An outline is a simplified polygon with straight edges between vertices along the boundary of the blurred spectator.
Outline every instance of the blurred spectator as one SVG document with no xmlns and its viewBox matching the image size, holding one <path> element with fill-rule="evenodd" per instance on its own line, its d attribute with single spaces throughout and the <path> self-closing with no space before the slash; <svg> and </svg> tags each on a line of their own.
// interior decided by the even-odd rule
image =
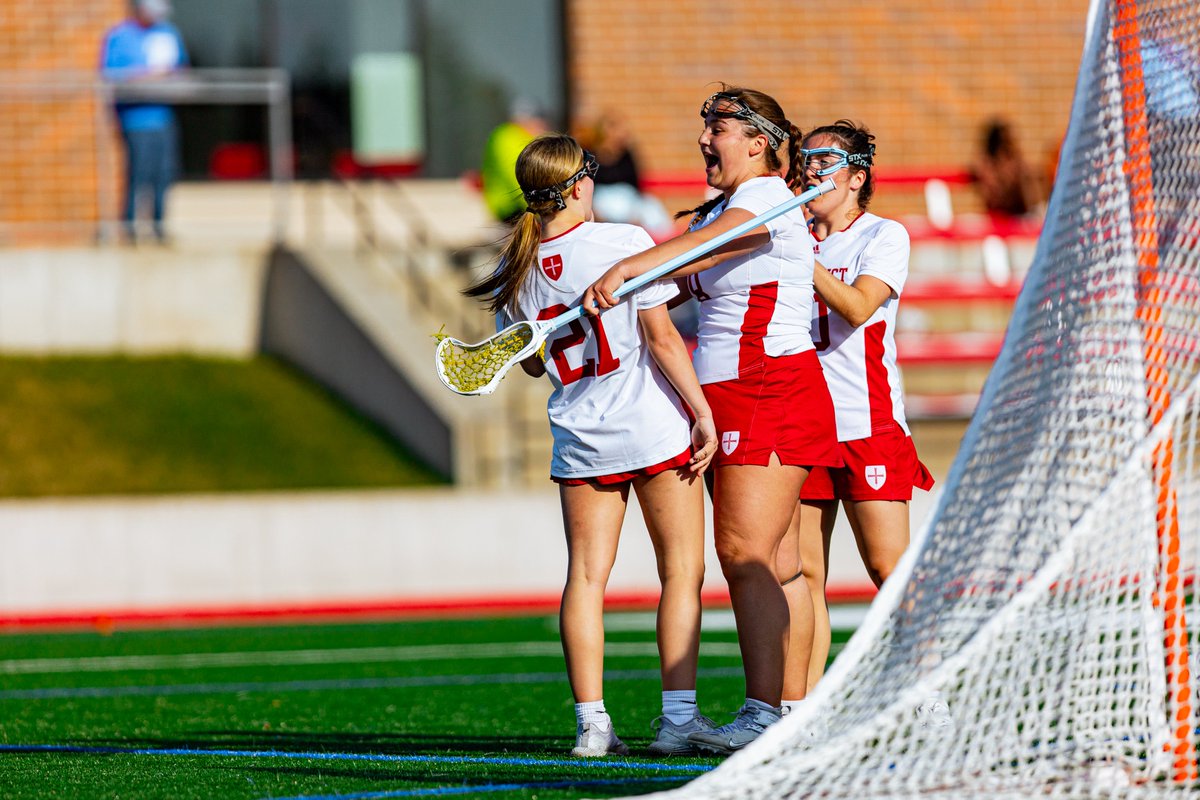
<svg viewBox="0 0 1200 800">
<path fill-rule="evenodd" d="M 174 112 L 169 106 L 151 103 L 123 103 L 116 104 L 116 113 L 126 149 L 126 180 L 123 218 L 126 234 L 130 241 L 136 241 L 139 200 L 148 193 L 152 202 L 152 221 L 154 237 L 161 242 L 166 238 L 163 222 L 166 193 L 178 170 L 178 133 Z M 167 21 L 171 8 L 169 0 L 133 0 L 131 16 L 108 31 L 103 42 L 102 73 L 106 79 L 114 81 L 140 81 L 160 78 L 186 65 L 188 56 L 177 28 Z"/>
<path fill-rule="evenodd" d="M 1183 43 L 1175 40 L 1167 33 L 1158 32 L 1157 36 L 1148 33 L 1142 37 L 1140 42 L 1147 110 L 1149 116 L 1168 121 L 1188 122 L 1195 119 L 1196 110 L 1200 105 L 1200 69 L 1195 55 L 1191 53 Z"/>
<path fill-rule="evenodd" d="M 1009 123 L 1003 120 L 992 120 L 985 129 L 980 156 L 972 168 L 972 175 L 978 192 L 987 212 L 994 215 L 1014 217 L 1025 216 L 1038 209 L 1040 200 L 1037 177 L 1024 159 Z"/>
<path fill-rule="evenodd" d="M 597 219 L 601 221 L 637 224 L 654 234 L 671 232 L 672 219 L 658 199 L 642 191 L 639 171 L 630 131 L 624 118 L 607 112 L 580 130 L 578 138 L 582 145 L 596 156 L 600 169 L 595 179 L 593 207 Z"/>
<path fill-rule="evenodd" d="M 526 204 L 515 174 L 515 165 L 518 156 L 525 146 L 535 138 L 548 130 L 545 114 L 534 101 L 523 97 L 515 99 L 510 108 L 509 119 L 493 130 L 486 143 L 481 168 L 481 177 L 484 200 L 496 220 L 507 222 L 525 210 Z"/>
</svg>

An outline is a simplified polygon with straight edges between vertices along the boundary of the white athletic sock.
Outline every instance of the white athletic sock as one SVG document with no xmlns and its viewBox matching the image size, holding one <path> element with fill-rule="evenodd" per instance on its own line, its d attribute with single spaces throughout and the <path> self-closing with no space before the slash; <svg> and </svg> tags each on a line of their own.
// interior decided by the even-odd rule
<svg viewBox="0 0 1200 800">
<path fill-rule="evenodd" d="M 682 725 L 693 719 L 697 714 L 696 690 L 669 690 L 662 692 L 662 714 L 674 725 Z"/>
<path fill-rule="evenodd" d="M 780 712 L 779 708 L 774 707 L 762 701 L 746 697 L 744 707 L 751 709 L 764 710 L 770 711 L 779 714 Z"/>
<path fill-rule="evenodd" d="M 605 709 L 604 700 L 575 704 L 577 723 L 581 725 L 586 723 L 597 724 L 604 730 L 611 729 L 611 720 Z"/>
<path fill-rule="evenodd" d="M 804 701 L 803 699 L 797 700 L 792 700 L 784 699 L 781 704 L 782 714 L 785 716 L 797 710 Z"/>
</svg>

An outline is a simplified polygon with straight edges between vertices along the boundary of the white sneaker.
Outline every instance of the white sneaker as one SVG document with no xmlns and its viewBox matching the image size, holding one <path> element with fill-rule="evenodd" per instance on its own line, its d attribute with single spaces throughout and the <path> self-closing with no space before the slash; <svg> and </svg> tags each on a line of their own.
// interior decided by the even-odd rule
<svg viewBox="0 0 1200 800">
<path fill-rule="evenodd" d="M 654 741 L 648 746 L 648 751 L 651 755 L 660 756 L 683 755 L 694 754 L 697 750 L 688 740 L 688 736 L 692 733 L 711 731 L 715 726 L 712 720 L 702 715 L 698 714 L 682 725 L 673 724 L 666 716 L 659 716 L 651 725 L 657 730 Z"/>
<path fill-rule="evenodd" d="M 576 745 L 572 751 L 572 755 L 578 757 L 601 757 L 612 754 L 617 755 L 627 755 L 629 751 L 628 747 L 618 738 L 613 727 L 603 728 L 597 723 L 582 723 L 577 728 L 577 736 Z"/>
<path fill-rule="evenodd" d="M 917 720 L 917 726 L 922 729 L 945 729 L 954 726 L 954 720 L 947 703 L 937 694 L 927 699 L 914 710 Z"/>
<path fill-rule="evenodd" d="M 813 747 L 828 738 L 828 728 L 824 719 L 811 719 L 807 726 L 800 730 L 801 741 L 799 745 L 803 748 Z M 781 707 L 782 717 L 798 712 L 803 702 L 802 700 L 791 707 L 785 705 Z"/>
<path fill-rule="evenodd" d="M 745 705 L 738 711 L 734 722 L 709 730 L 688 735 L 688 742 L 702 752 L 720 755 L 728 755 L 743 748 L 760 735 L 768 727 L 781 719 L 781 711 L 777 708 L 771 709 L 751 708 Z"/>
</svg>

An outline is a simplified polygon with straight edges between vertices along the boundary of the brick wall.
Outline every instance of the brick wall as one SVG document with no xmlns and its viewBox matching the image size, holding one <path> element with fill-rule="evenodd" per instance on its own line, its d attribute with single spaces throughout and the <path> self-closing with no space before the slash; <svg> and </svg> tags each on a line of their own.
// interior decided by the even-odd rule
<svg viewBox="0 0 1200 800">
<path fill-rule="evenodd" d="M 579 120 L 605 109 L 618 110 L 631 122 L 646 169 L 699 172 L 695 141 L 699 131 L 698 106 L 720 80 L 751 86 L 775 95 L 801 129 L 847 116 L 865 122 L 879 135 L 879 166 L 966 166 L 977 148 L 982 124 L 995 114 L 1012 120 L 1029 160 L 1041 165 L 1060 141 L 1066 122 L 1083 40 L 1087 0 L 860 0 L 856 3 L 779 0 L 566 0 L 567 58 L 573 117 Z M 43 71 L 85 82 L 95 72 L 102 33 L 125 14 L 126 0 L 0 0 L 0 193 L 0 243 L 85 239 L 102 213 L 111 218 L 119 189 L 118 158 L 110 132 L 97 129 L 108 118 L 86 89 L 35 92 L 13 89 L 14 76 Z M 875 207 L 886 214 L 889 197 L 881 190 Z"/>
<path fill-rule="evenodd" d="M 127 7 L 125 0 L 4 0 L 0 5 L 0 146 L 0 244 L 72 242 L 90 239 L 103 204 L 115 204 L 118 186 L 116 149 L 106 125 L 108 119 L 87 84 L 95 74 L 103 32 L 123 17 Z"/>
<path fill-rule="evenodd" d="M 654 0 L 570 0 L 566 3 L 572 114 L 577 120 L 611 108 L 625 115 L 635 134 L 642 163 L 650 170 L 699 170 L 695 140 L 700 130 L 699 107 L 718 81 L 760 89 L 776 97 L 801 131 L 845 117 L 866 123 L 877 136 L 880 170 L 892 166 L 967 166 L 978 146 L 983 124 L 994 115 L 1010 119 L 1028 160 L 1040 167 L 1051 158 L 1065 132 L 1086 26 L 1087 0 L 859 0 L 855 3 L 772 0 Z"/>
</svg>

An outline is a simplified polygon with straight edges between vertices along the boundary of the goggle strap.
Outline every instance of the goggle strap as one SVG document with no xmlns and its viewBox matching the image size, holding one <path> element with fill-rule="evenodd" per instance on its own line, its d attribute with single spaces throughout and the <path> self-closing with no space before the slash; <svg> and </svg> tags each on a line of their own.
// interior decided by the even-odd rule
<svg viewBox="0 0 1200 800">
<path fill-rule="evenodd" d="M 594 176 L 598 170 L 596 164 L 595 158 L 585 151 L 583 167 L 564 182 L 551 187 L 524 192 L 523 195 L 527 203 L 542 202 L 552 200 L 555 204 L 555 210 L 562 210 L 567 208 L 563 194 L 586 175 Z"/>
<path fill-rule="evenodd" d="M 738 97 L 718 92 L 708 99 L 702 108 L 701 115 L 706 116 L 710 114 L 720 117 L 739 119 L 748 122 L 766 136 L 773 149 L 778 149 L 789 137 L 789 133 L 752 110 Z M 714 111 L 713 106 L 717 100 L 724 100 L 737 106 L 739 110 L 735 112 L 724 112 Z"/>
</svg>

